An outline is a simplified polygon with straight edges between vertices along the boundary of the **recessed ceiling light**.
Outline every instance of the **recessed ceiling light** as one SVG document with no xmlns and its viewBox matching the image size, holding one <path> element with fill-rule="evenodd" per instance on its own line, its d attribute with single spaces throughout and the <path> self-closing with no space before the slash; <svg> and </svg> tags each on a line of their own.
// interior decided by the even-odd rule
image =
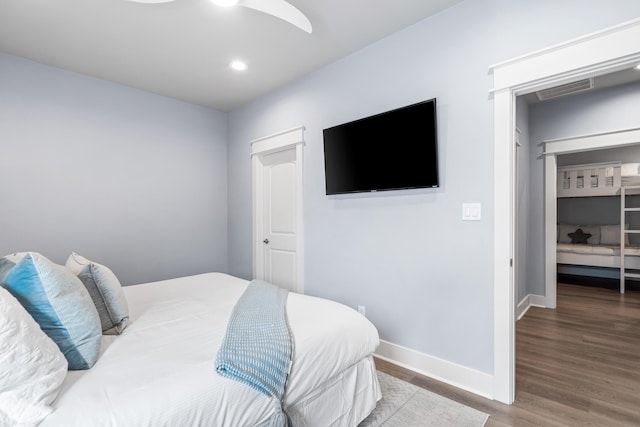
<svg viewBox="0 0 640 427">
<path fill-rule="evenodd" d="M 238 2 L 238 0 L 209 0 L 213 3 L 218 6 L 225 7 L 230 7 L 236 5 Z"/>
<path fill-rule="evenodd" d="M 640 64 L 639 64 L 634 67 L 636 70 L 640 70 Z"/>
<path fill-rule="evenodd" d="M 230 68 L 231 68 L 237 71 L 244 71 L 248 69 L 248 65 L 243 61 L 237 60 L 235 60 L 230 63 Z"/>
</svg>

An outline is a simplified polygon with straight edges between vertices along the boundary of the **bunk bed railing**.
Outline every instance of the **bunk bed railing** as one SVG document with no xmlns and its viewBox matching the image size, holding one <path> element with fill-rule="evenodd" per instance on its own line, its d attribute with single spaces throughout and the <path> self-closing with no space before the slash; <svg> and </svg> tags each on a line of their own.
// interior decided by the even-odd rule
<svg viewBox="0 0 640 427">
<path fill-rule="evenodd" d="M 621 185 L 621 162 L 607 162 L 572 166 L 558 167 L 557 186 L 557 197 L 586 197 L 614 195 L 619 194 Z"/>
</svg>

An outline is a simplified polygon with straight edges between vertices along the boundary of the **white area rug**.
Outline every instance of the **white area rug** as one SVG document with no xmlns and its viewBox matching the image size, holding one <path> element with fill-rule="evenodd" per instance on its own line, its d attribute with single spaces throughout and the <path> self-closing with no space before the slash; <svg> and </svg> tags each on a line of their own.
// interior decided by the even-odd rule
<svg viewBox="0 0 640 427">
<path fill-rule="evenodd" d="M 421 388 L 378 371 L 378 377 L 380 382 L 382 397 L 374 411 L 361 423 L 358 427 L 420 427 L 424 426 L 445 427 L 483 427 L 489 415 Z"/>
</svg>

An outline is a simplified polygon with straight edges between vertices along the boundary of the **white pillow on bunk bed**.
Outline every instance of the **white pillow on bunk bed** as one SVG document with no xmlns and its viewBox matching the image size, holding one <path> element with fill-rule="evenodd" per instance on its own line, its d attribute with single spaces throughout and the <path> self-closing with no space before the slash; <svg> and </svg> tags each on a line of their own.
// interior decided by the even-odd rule
<svg viewBox="0 0 640 427">
<path fill-rule="evenodd" d="M 601 228 L 601 245 L 620 245 L 620 225 L 602 225 Z M 629 245 L 629 235 L 625 233 L 625 245 Z M 625 223 L 625 229 L 628 229 L 629 225 Z"/>
<path fill-rule="evenodd" d="M 597 245 L 601 243 L 601 229 L 599 225 L 578 225 L 572 224 L 560 223 L 558 226 L 558 236 L 557 241 L 560 243 L 572 243 L 572 238 L 568 235 L 574 233 L 579 229 L 583 229 L 581 230 L 586 234 L 592 235 L 588 238 L 588 244 L 593 245 Z"/>
<path fill-rule="evenodd" d="M 591 237 L 588 238 L 588 244 L 593 245 L 597 245 L 601 244 L 601 226 L 597 225 L 585 225 L 577 227 L 581 229 L 586 234 L 591 234 Z"/>
<path fill-rule="evenodd" d="M 573 233 L 580 227 L 577 225 L 568 224 L 564 223 L 560 223 L 558 226 L 558 236 L 557 241 L 560 243 L 571 243 L 571 237 L 569 237 L 569 233 Z"/>
</svg>

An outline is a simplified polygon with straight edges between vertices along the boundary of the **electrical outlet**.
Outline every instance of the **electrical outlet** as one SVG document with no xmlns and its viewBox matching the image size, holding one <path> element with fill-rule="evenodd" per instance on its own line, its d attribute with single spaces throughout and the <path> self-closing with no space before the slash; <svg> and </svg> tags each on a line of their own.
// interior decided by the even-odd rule
<svg viewBox="0 0 640 427">
<path fill-rule="evenodd" d="M 366 307 L 364 306 L 358 305 L 358 312 L 364 316 L 366 317 Z"/>
</svg>

